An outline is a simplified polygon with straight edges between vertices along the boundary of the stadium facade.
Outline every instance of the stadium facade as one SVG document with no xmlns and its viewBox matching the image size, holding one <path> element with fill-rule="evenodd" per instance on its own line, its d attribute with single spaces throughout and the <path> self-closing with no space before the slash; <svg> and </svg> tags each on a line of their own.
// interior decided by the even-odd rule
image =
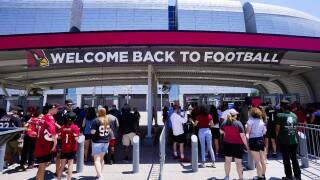
<svg viewBox="0 0 320 180">
<path fill-rule="evenodd" d="M 320 19 L 303 12 L 289 8 L 265 4 L 253 3 L 246 3 L 242 4 L 238 1 L 208 0 L 95 0 L 49 0 L 45 1 L 39 0 L 0 0 L 0 35 L 11 35 L 41 33 L 80 32 L 93 31 L 125 31 L 129 30 L 138 31 L 149 31 L 153 30 L 170 31 L 215 31 L 238 33 L 249 33 L 314 37 L 320 37 Z M 308 67 L 304 67 L 302 74 L 299 78 L 289 76 L 273 82 L 264 82 L 264 87 L 268 92 L 291 93 L 299 93 L 302 102 L 311 102 L 316 100 L 320 100 L 320 92 L 315 90 L 320 88 L 316 75 L 319 71 L 308 71 Z M 146 102 L 147 86 L 134 86 L 133 88 L 109 87 L 103 88 L 99 87 L 93 88 L 76 88 L 68 90 L 71 97 L 75 99 L 80 106 L 85 101 L 90 101 L 90 95 L 93 92 L 100 95 L 105 94 L 103 103 L 119 103 L 119 101 L 125 101 L 125 94 L 132 94 L 133 98 L 137 99 L 137 105 L 141 102 Z M 45 93 L 48 102 L 55 100 L 65 98 L 59 95 L 64 93 L 63 89 L 62 91 L 49 91 Z M 222 93 L 217 91 L 217 86 L 214 93 L 209 87 L 207 92 L 189 91 L 189 86 L 180 87 L 180 93 L 187 91 L 190 95 L 199 93 L 208 94 L 217 94 Z M 242 89 L 242 93 L 250 93 L 252 89 Z M 120 94 L 124 95 L 122 100 L 113 98 Z"/>
</svg>

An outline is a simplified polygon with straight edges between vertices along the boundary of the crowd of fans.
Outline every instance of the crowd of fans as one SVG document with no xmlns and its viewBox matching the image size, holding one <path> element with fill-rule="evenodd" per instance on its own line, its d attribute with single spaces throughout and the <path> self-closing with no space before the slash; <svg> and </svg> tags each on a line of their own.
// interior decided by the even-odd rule
<svg viewBox="0 0 320 180">
<path fill-rule="evenodd" d="M 89 163 L 93 161 L 97 175 L 96 179 L 103 179 L 102 172 L 105 160 L 110 164 L 116 163 L 115 155 L 117 142 L 121 141 L 124 148 L 123 157 L 123 161 L 129 161 L 129 156 L 128 149 L 139 129 L 139 123 L 140 115 L 135 107 L 132 111 L 128 104 L 124 104 L 120 112 L 114 104 L 109 111 L 108 106 L 100 106 L 96 108 L 85 105 L 83 109 L 78 108 L 72 109 L 74 103 L 70 100 L 66 100 L 64 106 L 56 104 L 46 104 L 41 112 L 35 107 L 28 107 L 25 115 L 21 106 L 12 106 L 9 113 L 0 109 L 0 128 L 8 128 L 25 127 L 25 131 L 12 139 L 6 144 L 5 162 L 7 167 L 19 160 L 20 165 L 19 169 L 24 171 L 34 168 L 36 163 L 38 168 L 36 179 L 43 180 L 46 168 L 50 162 L 55 161 L 56 167 L 54 175 L 60 180 L 67 163 L 67 179 L 72 179 L 73 162 L 76 157 L 77 149 L 80 133 L 83 133 L 85 141 L 84 148 L 84 154 L 85 162 Z"/>
<path fill-rule="evenodd" d="M 168 128 L 169 142 L 172 142 L 173 154 L 174 159 L 180 159 L 181 162 L 190 161 L 185 158 L 184 149 L 184 144 L 190 144 L 192 134 L 197 136 L 200 144 L 201 160 L 200 167 L 206 167 L 207 158 L 210 153 L 211 163 L 210 167 L 215 167 L 215 158 L 225 157 L 225 179 L 229 179 L 230 170 L 232 159 L 235 159 L 239 179 L 243 179 L 243 172 L 242 163 L 246 153 L 250 152 L 256 164 L 257 174 L 257 179 L 265 179 L 267 158 L 278 158 L 278 152 L 281 152 L 284 164 L 285 176 L 283 179 L 301 179 L 301 174 L 296 155 L 298 146 L 297 133 L 297 127 L 298 123 L 320 125 L 320 103 L 315 103 L 302 106 L 295 102 L 290 104 L 287 100 L 282 101 L 279 105 L 273 106 L 271 102 L 263 103 L 252 103 L 248 97 L 244 103 L 235 103 L 233 108 L 228 108 L 228 104 L 224 103 L 217 109 L 213 104 L 209 107 L 195 104 L 189 104 L 183 109 L 178 105 L 171 104 L 171 107 L 163 107 L 163 121 Z M 177 144 L 179 144 L 179 154 L 177 150 Z"/>
<path fill-rule="evenodd" d="M 169 137 L 169 142 L 172 142 L 173 155 L 174 159 L 178 159 L 182 162 L 190 162 L 185 155 L 185 144 L 190 144 L 190 138 L 193 134 L 198 136 L 201 158 L 200 167 L 205 168 L 210 154 L 210 167 L 215 168 L 216 159 L 225 158 L 225 180 L 229 179 L 231 164 L 234 157 L 239 178 L 243 180 L 243 170 L 242 163 L 246 153 L 251 153 L 256 165 L 257 173 L 257 179 L 265 179 L 267 158 L 277 158 L 280 151 L 282 155 L 286 179 L 301 179 L 301 174 L 296 155 L 298 146 L 297 135 L 297 123 L 320 125 L 320 104 L 316 103 L 303 106 L 283 100 L 280 105 L 274 106 L 269 102 L 260 104 L 252 103 L 248 99 L 243 103 L 235 103 L 231 109 L 225 102 L 217 109 L 213 104 L 209 107 L 195 104 L 186 106 L 183 110 L 178 104 L 163 108 L 163 122 L 167 126 Z M 21 106 L 13 106 L 8 113 L 0 108 L 0 128 L 25 127 L 25 131 L 9 141 L 6 146 L 5 162 L 7 166 L 18 160 L 22 171 L 34 168 L 37 162 L 39 168 L 35 179 L 44 179 L 45 168 L 54 160 L 56 165 L 55 176 L 60 179 L 67 163 L 67 179 L 71 179 L 74 159 L 76 158 L 77 146 L 81 132 L 84 136 L 84 158 L 87 163 L 93 162 L 97 173 L 97 179 L 103 179 L 102 172 L 105 162 L 111 164 L 116 163 L 115 153 L 117 152 L 117 145 L 121 140 L 123 148 L 123 161 L 129 161 L 129 148 L 135 135 L 139 134 L 139 125 L 140 115 L 136 108 L 131 109 L 127 103 L 119 111 L 114 104 L 110 109 L 106 106 L 92 107 L 85 105 L 82 109 L 78 108 L 72 109 L 74 105 L 71 100 L 66 100 L 63 106 L 56 104 L 45 104 L 41 113 L 37 107 L 28 107 L 25 115 Z M 159 125 L 155 120 L 155 130 Z"/>
</svg>

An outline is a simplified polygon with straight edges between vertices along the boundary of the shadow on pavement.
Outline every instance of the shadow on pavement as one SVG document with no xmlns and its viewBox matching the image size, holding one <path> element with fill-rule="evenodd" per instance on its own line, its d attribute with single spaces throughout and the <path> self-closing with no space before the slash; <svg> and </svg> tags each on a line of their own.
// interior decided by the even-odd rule
<svg viewBox="0 0 320 180">
<path fill-rule="evenodd" d="M 92 180 L 97 178 L 94 176 L 80 176 L 78 180 Z"/>
<path fill-rule="evenodd" d="M 283 178 L 270 177 L 269 180 L 281 180 Z"/>
<path fill-rule="evenodd" d="M 55 179 L 54 173 L 50 172 L 52 171 L 47 171 L 46 169 L 45 174 L 45 178 L 43 179 L 48 180 Z M 27 179 L 29 180 L 34 180 L 37 178 L 35 177 L 31 178 Z"/>
<path fill-rule="evenodd" d="M 126 171 L 122 172 L 122 174 L 133 174 L 135 172 L 131 171 Z"/>
<path fill-rule="evenodd" d="M 220 179 L 213 177 L 206 179 L 209 180 L 223 180 L 225 179 Z"/>
</svg>

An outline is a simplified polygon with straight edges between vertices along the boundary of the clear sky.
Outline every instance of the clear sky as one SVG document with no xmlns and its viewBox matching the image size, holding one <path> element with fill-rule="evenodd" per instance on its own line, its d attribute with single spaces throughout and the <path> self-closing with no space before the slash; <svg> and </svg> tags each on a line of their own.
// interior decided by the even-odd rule
<svg viewBox="0 0 320 180">
<path fill-rule="evenodd" d="M 319 18 L 320 18 L 320 0 L 240 0 L 242 3 L 247 2 L 256 2 L 270 4 L 288 7 L 290 8 L 299 10 L 310 14 Z"/>
</svg>

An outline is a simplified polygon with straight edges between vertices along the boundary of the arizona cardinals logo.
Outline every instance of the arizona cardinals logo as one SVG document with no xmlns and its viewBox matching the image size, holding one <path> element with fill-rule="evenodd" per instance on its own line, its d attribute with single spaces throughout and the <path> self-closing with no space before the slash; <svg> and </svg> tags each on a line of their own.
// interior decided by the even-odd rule
<svg viewBox="0 0 320 180">
<path fill-rule="evenodd" d="M 32 50 L 28 51 L 27 55 L 28 63 L 29 67 L 48 67 L 50 65 L 49 62 L 48 58 L 46 57 L 44 52 L 41 50 Z"/>
</svg>

